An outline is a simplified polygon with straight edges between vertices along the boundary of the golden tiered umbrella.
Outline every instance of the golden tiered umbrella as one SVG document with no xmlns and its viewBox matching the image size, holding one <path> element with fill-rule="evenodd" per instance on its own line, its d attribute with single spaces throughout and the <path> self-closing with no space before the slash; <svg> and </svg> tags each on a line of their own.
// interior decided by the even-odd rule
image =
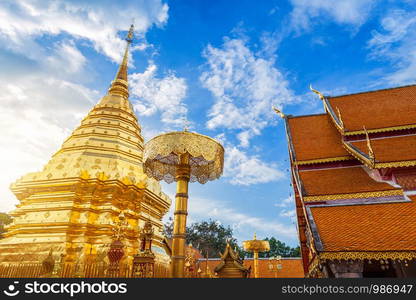
<svg viewBox="0 0 416 300">
<path fill-rule="evenodd" d="M 163 180 L 169 183 L 176 181 L 177 185 L 175 201 L 174 223 L 172 249 L 172 277 L 179 278 L 184 276 L 185 246 L 188 191 L 188 183 L 197 181 L 202 184 L 220 177 L 223 171 L 224 153 L 224 148 L 215 140 L 210 137 L 191 132 L 186 131 L 173 132 L 162 134 L 153 138 L 145 145 L 143 161 L 144 161 L 144 170 L 147 175 L 158 180 Z"/>
<path fill-rule="evenodd" d="M 257 278 L 259 277 L 258 270 L 258 253 L 261 252 L 266 252 L 270 250 L 270 246 L 268 241 L 262 240 L 257 240 L 256 235 L 255 233 L 254 236 L 253 240 L 244 241 L 243 244 L 244 250 L 251 252 L 253 252 L 254 272 L 254 277 Z"/>
</svg>

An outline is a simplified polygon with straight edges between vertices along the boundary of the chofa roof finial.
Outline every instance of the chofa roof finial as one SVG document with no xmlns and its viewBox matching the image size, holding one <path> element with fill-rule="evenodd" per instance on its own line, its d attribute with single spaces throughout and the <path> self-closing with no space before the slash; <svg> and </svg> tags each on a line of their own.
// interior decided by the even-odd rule
<svg viewBox="0 0 416 300">
<path fill-rule="evenodd" d="M 368 131 L 367 131 L 365 126 L 363 126 L 363 127 L 366 137 L 368 151 L 368 155 L 373 165 L 375 162 L 375 155 L 372 147 L 370 138 L 369 137 Z"/>
<path fill-rule="evenodd" d="M 287 116 L 280 110 L 273 106 L 272 107 L 272 108 L 276 113 L 277 114 L 283 119 Z"/>
<path fill-rule="evenodd" d="M 311 84 L 310 85 L 309 87 L 311 91 L 318 95 L 321 100 L 324 100 L 325 98 L 325 96 L 320 92 L 313 88 Z"/>
</svg>

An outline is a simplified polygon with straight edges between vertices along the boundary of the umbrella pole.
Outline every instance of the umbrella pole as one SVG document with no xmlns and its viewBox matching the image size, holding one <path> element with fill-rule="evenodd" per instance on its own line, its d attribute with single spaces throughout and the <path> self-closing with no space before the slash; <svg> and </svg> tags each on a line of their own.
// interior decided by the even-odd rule
<svg viewBox="0 0 416 300">
<path fill-rule="evenodd" d="M 258 251 L 254 251 L 253 255 L 254 269 L 254 278 L 258 278 L 259 277 L 258 264 Z"/>
<path fill-rule="evenodd" d="M 185 246 L 186 238 L 186 220 L 188 212 L 187 213 L 188 191 L 188 186 L 190 178 L 189 153 L 179 155 L 180 164 L 177 168 L 176 177 L 177 185 L 175 201 L 174 223 L 172 249 L 172 278 L 180 278 L 184 277 Z"/>
</svg>

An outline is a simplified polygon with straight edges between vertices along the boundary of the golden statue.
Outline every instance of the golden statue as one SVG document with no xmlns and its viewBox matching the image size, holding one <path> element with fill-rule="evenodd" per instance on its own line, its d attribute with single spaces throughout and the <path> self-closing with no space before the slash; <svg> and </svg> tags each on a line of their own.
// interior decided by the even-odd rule
<svg viewBox="0 0 416 300">
<path fill-rule="evenodd" d="M 130 263 L 139 248 L 139 228 L 143 228 L 146 220 L 150 219 L 154 230 L 154 234 L 152 247 L 157 250 L 155 259 L 159 269 L 162 267 L 169 268 L 170 258 L 165 252 L 162 231 L 162 218 L 170 208 L 171 200 L 162 191 L 159 183 L 144 173 L 142 164 L 144 143 L 140 126 L 129 99 L 127 70 L 129 47 L 133 38 L 133 25 L 126 38 L 127 44 L 122 61 L 107 93 L 90 111 L 41 171 L 27 174 L 12 184 L 11 189 L 20 202 L 12 213 L 14 220 L 7 228 L 4 239 L 0 240 L 0 266 L 4 263 L 40 263 L 52 248 L 57 257 L 63 256 L 63 263 L 73 265 L 81 258 L 100 255 L 101 251 L 108 251 L 108 247 L 111 243 L 113 232 L 120 237 L 122 233 L 117 231 L 117 221 L 123 221 L 124 263 Z"/>
</svg>

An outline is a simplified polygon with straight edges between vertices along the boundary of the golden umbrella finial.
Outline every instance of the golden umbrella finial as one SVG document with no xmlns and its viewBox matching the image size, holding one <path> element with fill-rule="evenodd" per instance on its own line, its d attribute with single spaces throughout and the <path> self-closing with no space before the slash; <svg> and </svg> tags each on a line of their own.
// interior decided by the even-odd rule
<svg viewBox="0 0 416 300">
<path fill-rule="evenodd" d="M 163 134 L 155 137 L 148 142 L 145 146 L 143 158 L 144 164 L 144 170 L 147 175 L 158 180 L 163 180 L 169 183 L 176 181 L 177 183 L 174 219 L 174 227 L 172 247 L 172 277 L 183 277 L 184 271 L 186 226 L 188 191 L 188 183 L 197 181 L 202 184 L 220 177 L 223 171 L 224 157 L 224 148 L 215 140 L 210 137 L 187 131 L 179 131 Z"/>
</svg>

